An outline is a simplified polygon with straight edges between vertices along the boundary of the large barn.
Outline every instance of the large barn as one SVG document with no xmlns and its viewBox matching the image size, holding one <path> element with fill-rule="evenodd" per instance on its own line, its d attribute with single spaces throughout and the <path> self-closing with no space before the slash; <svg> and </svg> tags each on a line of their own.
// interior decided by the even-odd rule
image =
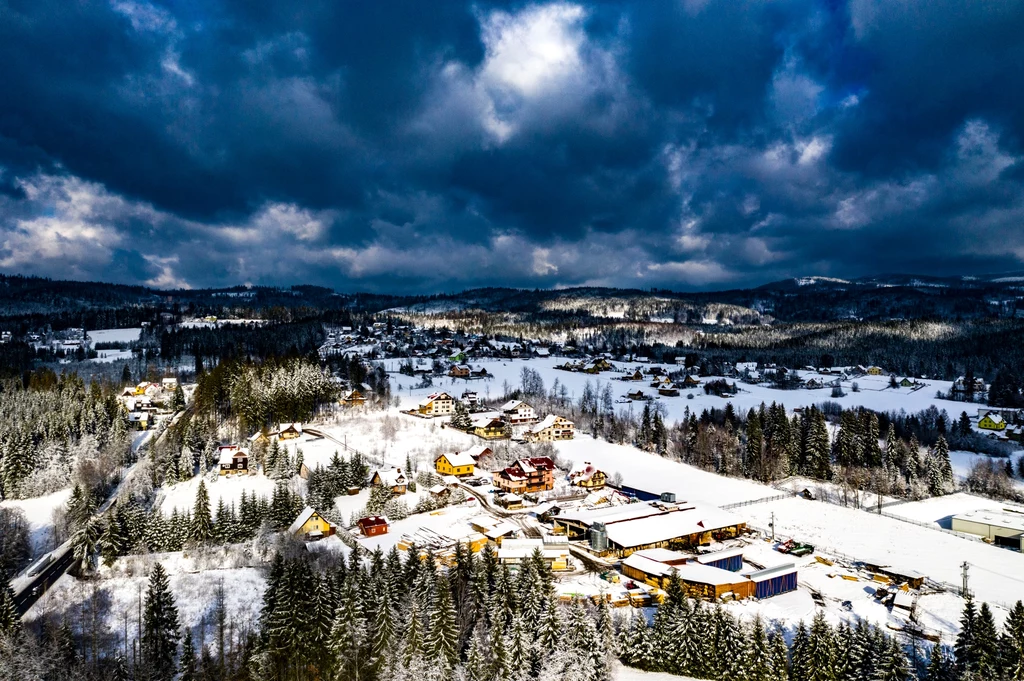
<svg viewBox="0 0 1024 681">
<path fill-rule="evenodd" d="M 555 529 L 566 534 L 572 540 L 589 540 L 592 550 L 602 555 L 614 555 L 625 557 L 636 551 L 655 548 L 685 549 L 736 536 L 745 530 L 745 523 L 736 515 L 709 505 L 685 502 L 652 501 L 597 509 L 568 511 L 555 518 Z"/>
</svg>

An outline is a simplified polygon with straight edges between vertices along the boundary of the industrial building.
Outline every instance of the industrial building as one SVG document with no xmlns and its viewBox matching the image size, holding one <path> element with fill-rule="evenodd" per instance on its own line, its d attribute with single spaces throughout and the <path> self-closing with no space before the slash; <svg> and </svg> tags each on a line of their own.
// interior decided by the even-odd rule
<svg viewBox="0 0 1024 681">
<path fill-rule="evenodd" d="M 954 515 L 952 519 L 951 528 L 955 531 L 978 535 L 990 541 L 995 545 L 1022 551 L 1022 537 L 1024 537 L 1024 511 L 1007 508 L 1000 509 L 980 510 Z"/>
<path fill-rule="evenodd" d="M 743 572 L 742 549 L 735 549 L 699 556 L 663 549 L 647 549 L 634 552 L 623 561 L 621 571 L 630 578 L 667 591 L 673 573 L 688 596 L 708 600 L 757 598 L 762 599 L 795 590 L 797 586 L 797 571 L 795 565 L 790 563 L 768 569 Z"/>
<path fill-rule="evenodd" d="M 588 540 L 591 550 L 600 555 L 614 555 L 625 557 L 636 551 L 655 548 L 686 549 L 737 536 L 745 530 L 745 523 L 732 513 L 708 505 L 685 502 L 676 502 L 673 494 L 664 494 L 662 500 L 587 510 L 566 511 L 554 519 L 554 531 L 566 534 L 570 540 Z"/>
</svg>

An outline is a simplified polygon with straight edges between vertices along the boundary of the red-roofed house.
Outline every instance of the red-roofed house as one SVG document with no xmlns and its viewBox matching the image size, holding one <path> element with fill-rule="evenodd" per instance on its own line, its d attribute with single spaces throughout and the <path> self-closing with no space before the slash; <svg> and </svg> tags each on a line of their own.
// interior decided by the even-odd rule
<svg viewBox="0 0 1024 681">
<path fill-rule="evenodd" d="M 494 485 L 505 492 L 520 494 L 549 490 L 553 489 L 553 484 L 555 465 L 550 457 L 531 457 L 517 460 L 510 467 L 494 472 L 493 479 Z"/>
</svg>

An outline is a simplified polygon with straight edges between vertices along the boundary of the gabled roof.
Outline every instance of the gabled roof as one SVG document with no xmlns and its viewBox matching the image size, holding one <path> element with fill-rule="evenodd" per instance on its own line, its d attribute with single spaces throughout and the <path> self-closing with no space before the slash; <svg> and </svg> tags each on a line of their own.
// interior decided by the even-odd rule
<svg viewBox="0 0 1024 681">
<path fill-rule="evenodd" d="M 531 408 L 528 404 L 520 400 L 510 400 L 504 404 L 500 407 L 500 411 L 505 412 L 517 409 L 521 407 Z"/>
<path fill-rule="evenodd" d="M 406 479 L 400 468 L 398 469 L 382 470 L 378 470 L 375 472 L 375 476 L 379 476 L 382 484 L 386 486 L 392 487 L 406 484 Z"/>
<path fill-rule="evenodd" d="M 435 463 L 443 457 L 453 466 L 471 466 L 475 464 L 475 461 L 471 455 L 467 452 L 456 452 L 454 453 L 445 453 L 435 459 Z"/>
<path fill-rule="evenodd" d="M 375 516 L 362 517 L 357 523 L 361 528 L 379 526 L 388 524 L 387 518 L 383 516 Z"/>
<path fill-rule="evenodd" d="M 307 505 L 288 529 L 288 533 L 295 533 L 317 512 L 312 507 L 308 506 Z"/>
<path fill-rule="evenodd" d="M 538 433 L 545 429 L 555 425 L 557 419 L 564 418 L 554 414 L 549 414 L 541 421 L 530 428 L 527 432 L 534 433 Z M 566 419 L 566 423 L 572 424 L 572 422 Z"/>
</svg>

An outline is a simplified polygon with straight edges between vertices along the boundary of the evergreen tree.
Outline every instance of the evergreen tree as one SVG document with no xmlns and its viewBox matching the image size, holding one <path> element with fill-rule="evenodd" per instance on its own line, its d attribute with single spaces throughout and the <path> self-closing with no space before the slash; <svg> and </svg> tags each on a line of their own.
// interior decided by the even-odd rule
<svg viewBox="0 0 1024 681">
<path fill-rule="evenodd" d="M 211 515 L 209 496 L 204 481 L 200 480 L 195 499 L 191 521 L 190 536 L 191 540 L 197 543 L 205 543 L 213 537 L 214 531 L 213 521 Z"/>
<path fill-rule="evenodd" d="M 927 681 L 956 681 L 955 665 L 946 651 L 941 645 L 937 644 L 932 649 L 931 657 L 929 663 L 926 676 Z"/>
<path fill-rule="evenodd" d="M 15 605 L 14 594 L 9 582 L 5 577 L 0 584 L 0 634 L 9 636 L 13 636 L 19 633 L 21 629 L 21 621 Z"/>
<path fill-rule="evenodd" d="M 881 655 L 872 681 L 909 681 L 912 676 L 908 661 L 901 645 L 894 638 L 888 638 L 887 644 Z"/>
<path fill-rule="evenodd" d="M 1001 666 L 1011 681 L 1024 681 L 1024 603 L 1018 600 L 1008 615 L 1004 625 L 1004 632 L 1001 644 Z"/>
<path fill-rule="evenodd" d="M 191 629 L 186 627 L 183 639 L 182 650 L 179 662 L 180 671 L 178 681 L 197 681 L 196 664 L 196 654 L 192 636 Z"/>
<path fill-rule="evenodd" d="M 458 629 L 457 616 L 449 588 L 446 582 L 439 581 L 433 607 L 430 613 L 428 625 L 428 635 L 425 644 L 425 652 L 428 658 L 446 664 L 450 667 L 458 661 Z"/>
<path fill-rule="evenodd" d="M 141 644 L 143 662 L 150 678 L 159 681 L 170 681 L 175 673 L 174 659 L 179 635 L 178 612 L 171 593 L 167 576 L 162 564 L 156 562 L 150 575 L 143 617 L 143 628 Z"/>
<path fill-rule="evenodd" d="M 630 628 L 623 631 L 620 641 L 621 657 L 627 665 L 647 671 L 656 671 L 659 667 L 660 652 L 655 648 L 653 634 L 644 616 L 640 614 L 633 616 Z"/>
<path fill-rule="evenodd" d="M 973 600 L 968 596 L 960 621 L 960 631 L 957 636 L 954 648 L 955 652 L 956 666 L 957 673 L 961 678 L 974 679 L 978 672 L 977 645 L 977 612 Z"/>
<path fill-rule="evenodd" d="M 751 410 L 748 415 L 746 434 L 746 453 L 744 461 L 744 468 L 748 476 L 762 481 L 766 480 L 763 458 L 764 454 L 764 440 L 761 419 L 757 412 Z"/>
</svg>

